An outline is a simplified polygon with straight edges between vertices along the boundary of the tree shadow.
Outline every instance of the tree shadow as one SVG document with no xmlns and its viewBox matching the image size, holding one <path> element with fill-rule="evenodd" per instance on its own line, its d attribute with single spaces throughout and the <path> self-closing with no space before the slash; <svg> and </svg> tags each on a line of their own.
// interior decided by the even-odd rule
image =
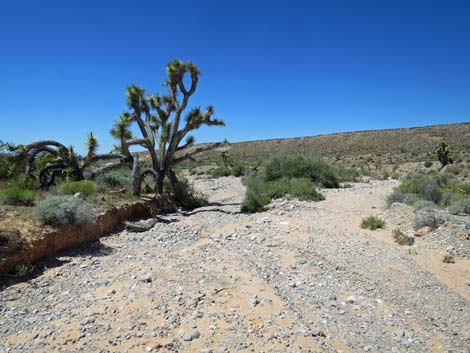
<svg viewBox="0 0 470 353">
<path fill-rule="evenodd" d="M 70 263 L 72 260 L 66 257 L 84 257 L 91 256 L 96 257 L 109 256 L 115 251 L 110 247 L 103 244 L 99 241 L 96 241 L 91 243 L 86 244 L 74 249 L 65 250 L 51 257 L 40 259 L 34 265 L 24 268 L 28 272 L 24 275 L 15 274 L 15 268 L 8 274 L 4 274 L 0 275 L 0 291 L 1 291 L 13 285 L 24 282 L 28 282 L 31 280 L 43 275 L 46 270 L 60 267 L 65 264 Z"/>
<path fill-rule="evenodd" d="M 188 212 L 182 212 L 182 215 L 185 216 L 189 216 L 200 213 L 210 212 L 219 213 L 223 213 L 229 215 L 233 215 L 240 214 L 240 211 L 228 211 L 220 209 L 196 209 L 196 210 Z"/>
<path fill-rule="evenodd" d="M 234 202 L 236 203 L 229 203 L 213 202 L 209 202 L 208 206 L 238 206 L 242 204 L 238 202 L 239 203 Z"/>
</svg>

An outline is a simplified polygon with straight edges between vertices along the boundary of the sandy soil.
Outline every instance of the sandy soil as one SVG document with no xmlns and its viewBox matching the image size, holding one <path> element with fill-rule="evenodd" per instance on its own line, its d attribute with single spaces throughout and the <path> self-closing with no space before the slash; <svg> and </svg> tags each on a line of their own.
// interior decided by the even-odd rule
<svg viewBox="0 0 470 353">
<path fill-rule="evenodd" d="M 274 201 L 271 211 L 253 215 L 239 214 L 239 205 L 245 191 L 238 178 L 196 179 L 195 185 L 210 196 L 211 205 L 194 211 L 167 216 L 150 231 L 143 233 L 120 232 L 78 251 L 65 253 L 56 260 L 44 263 L 47 267 L 41 275 L 26 282 L 7 286 L 0 294 L 0 352 L 109 352 L 363 352 L 470 352 L 470 261 L 457 256 L 455 264 L 444 264 L 441 260 L 447 249 L 436 247 L 431 234 L 418 239 L 415 247 L 395 245 L 392 235 L 393 227 L 409 227 L 411 213 L 405 209 L 385 210 L 384 197 L 396 185 L 395 181 L 375 181 L 365 184 L 354 184 L 352 188 L 324 191 L 327 200 L 317 203 L 281 200 Z M 376 214 L 386 219 L 387 225 L 384 230 L 370 231 L 360 229 L 361 218 Z"/>
</svg>

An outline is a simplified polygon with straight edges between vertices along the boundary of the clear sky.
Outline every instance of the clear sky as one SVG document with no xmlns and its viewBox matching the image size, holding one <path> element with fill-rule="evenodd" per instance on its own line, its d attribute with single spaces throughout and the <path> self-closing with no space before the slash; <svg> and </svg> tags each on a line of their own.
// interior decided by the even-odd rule
<svg viewBox="0 0 470 353">
<path fill-rule="evenodd" d="M 149 93 L 164 92 L 165 64 L 172 59 L 193 60 L 202 70 L 199 86 L 191 105 L 215 105 L 217 116 L 226 120 L 227 128 L 205 128 L 196 135 L 198 142 L 226 139 L 232 141 L 313 135 L 333 132 L 413 126 L 470 121 L 470 1 L 396 1 L 313 1 L 245 1 L 69 0 L 0 1 L 0 139 L 20 143 L 49 138 L 73 145 L 83 152 L 83 140 L 90 130 L 100 138 L 103 153 L 111 148 L 113 141 L 107 131 L 125 108 L 125 89 L 131 82 L 146 87 Z"/>
</svg>

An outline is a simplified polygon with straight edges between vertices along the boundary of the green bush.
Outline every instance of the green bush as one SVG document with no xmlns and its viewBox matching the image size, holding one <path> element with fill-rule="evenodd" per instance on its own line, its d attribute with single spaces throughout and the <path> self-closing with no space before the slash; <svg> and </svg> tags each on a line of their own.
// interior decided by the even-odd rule
<svg viewBox="0 0 470 353">
<path fill-rule="evenodd" d="M 179 175 L 178 179 L 176 200 L 179 206 L 186 210 L 192 210 L 196 208 L 202 207 L 207 205 L 208 201 L 206 195 L 205 195 L 194 190 L 193 186 L 189 182 L 187 178 L 180 176 Z"/>
<path fill-rule="evenodd" d="M 119 170 L 111 171 L 107 173 L 100 175 L 96 177 L 95 182 L 98 188 L 98 190 L 103 191 L 114 188 L 123 188 L 129 186 L 131 177 L 129 169 Z"/>
<path fill-rule="evenodd" d="M 384 220 L 374 216 L 370 216 L 362 220 L 361 227 L 365 229 L 368 229 L 375 230 L 379 228 L 384 228 L 385 226 L 385 222 Z"/>
<path fill-rule="evenodd" d="M 402 232 L 399 228 L 395 228 L 393 231 L 393 236 L 395 240 L 398 244 L 403 245 L 411 246 L 414 244 L 415 240 L 416 239 L 412 236 L 408 236 Z"/>
<path fill-rule="evenodd" d="M 97 189 L 97 188 L 96 184 L 92 181 L 87 180 L 84 180 L 80 181 L 76 181 L 66 182 L 60 185 L 60 190 L 62 194 L 67 195 L 76 195 L 74 194 L 79 193 L 82 195 L 86 197 L 96 193 Z"/>
<path fill-rule="evenodd" d="M 335 188 L 339 187 L 339 179 L 335 168 L 323 161 L 308 160 L 300 156 L 275 156 L 265 165 L 263 178 L 267 181 L 272 181 L 280 179 L 284 177 L 291 178 L 308 178 L 313 182 L 327 188 Z"/>
<path fill-rule="evenodd" d="M 232 175 L 231 174 L 231 169 L 228 167 L 224 166 L 220 166 L 209 170 L 209 175 L 214 178 L 224 177 Z"/>
<path fill-rule="evenodd" d="M 13 205 L 20 205 L 29 206 L 34 203 L 35 195 L 34 191 L 24 187 L 20 185 L 10 185 L 4 190 L 0 193 L 0 198 L 4 204 Z"/>
<path fill-rule="evenodd" d="M 93 225 L 96 221 L 96 217 L 92 212 L 92 206 L 87 202 L 79 198 L 71 196 L 52 196 L 38 203 L 36 207 L 36 216 L 39 221 L 44 224 L 55 226 L 65 225 L 69 224 L 74 225 Z"/>
<path fill-rule="evenodd" d="M 418 211 L 415 217 L 414 224 L 414 229 L 418 229 L 427 226 L 431 228 L 431 230 L 437 229 L 445 220 L 434 210 L 429 208 L 425 208 Z"/>
<path fill-rule="evenodd" d="M 434 202 L 434 203 L 439 204 L 446 201 L 445 188 L 454 181 L 453 177 L 445 173 L 436 173 L 438 172 L 425 173 L 419 172 L 417 173 L 407 175 L 397 190 L 403 193 L 415 195 L 422 199 Z"/>
<path fill-rule="evenodd" d="M 272 198 L 265 193 L 263 182 L 259 177 L 250 177 L 245 179 L 246 191 L 245 197 L 241 205 L 241 212 L 247 213 L 251 213 L 258 212 L 265 210 L 265 206 L 269 204 Z"/>
<path fill-rule="evenodd" d="M 210 170 L 209 171 L 209 175 L 214 178 L 223 177 L 232 175 L 233 176 L 238 177 L 242 176 L 246 174 L 246 167 L 240 163 L 237 163 L 231 166 L 219 166 Z"/>
<path fill-rule="evenodd" d="M 231 168 L 231 175 L 238 177 L 242 176 L 246 174 L 246 167 L 241 164 L 234 164 Z"/>
<path fill-rule="evenodd" d="M 338 177 L 341 182 L 352 182 L 357 181 L 357 179 L 361 176 L 360 172 L 354 169 L 344 168 L 337 168 L 337 173 Z"/>
<path fill-rule="evenodd" d="M 10 165 L 9 160 L 8 160 L 6 155 L 0 154 L 0 179 L 7 179 L 9 176 Z"/>
<path fill-rule="evenodd" d="M 470 215 L 470 198 L 465 198 L 463 199 L 458 199 L 452 202 L 449 207 L 449 212 L 452 214 L 463 214 Z"/>
<path fill-rule="evenodd" d="M 427 209 L 431 209 L 437 206 L 431 201 L 418 199 L 419 200 L 414 201 L 412 205 L 416 210 Z"/>
<path fill-rule="evenodd" d="M 276 180 L 267 182 L 263 178 L 259 177 L 251 177 L 247 178 L 245 184 L 247 188 L 246 195 L 241 207 L 241 211 L 249 213 L 262 211 L 265 210 L 265 206 L 269 204 L 273 198 L 279 198 L 283 197 L 292 198 L 296 198 L 300 200 L 318 201 L 324 199 L 322 195 L 317 191 L 314 184 L 308 178 L 293 178 L 291 179 L 286 177 Z"/>
<path fill-rule="evenodd" d="M 406 199 L 406 195 L 401 192 L 397 190 L 394 190 L 393 192 L 386 197 L 386 203 L 388 207 L 392 205 L 394 203 L 404 203 Z"/>
</svg>

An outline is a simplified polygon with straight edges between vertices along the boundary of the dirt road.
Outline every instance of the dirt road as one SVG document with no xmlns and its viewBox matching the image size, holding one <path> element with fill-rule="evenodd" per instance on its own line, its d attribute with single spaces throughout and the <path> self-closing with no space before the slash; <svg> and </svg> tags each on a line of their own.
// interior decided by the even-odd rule
<svg viewBox="0 0 470 353">
<path fill-rule="evenodd" d="M 196 179 L 196 186 L 210 195 L 212 205 L 190 212 L 167 216 L 150 231 L 143 233 L 122 232 L 46 263 L 50 267 L 41 275 L 26 282 L 9 286 L 0 293 L 0 352 L 360 352 L 470 352 L 470 261 L 460 257 L 455 264 L 442 264 L 441 257 L 445 250 L 426 239 L 418 239 L 415 248 L 394 244 L 391 232 L 396 222 L 407 222 L 399 212 L 384 211 L 384 197 L 396 185 L 396 181 L 374 181 L 343 189 L 325 191 L 326 200 L 318 203 L 276 200 L 271 211 L 253 215 L 239 214 L 239 207 L 244 191 L 239 179 L 229 177 L 217 179 Z M 359 228 L 361 218 L 379 214 L 387 219 L 386 230 L 366 231 Z"/>
</svg>

